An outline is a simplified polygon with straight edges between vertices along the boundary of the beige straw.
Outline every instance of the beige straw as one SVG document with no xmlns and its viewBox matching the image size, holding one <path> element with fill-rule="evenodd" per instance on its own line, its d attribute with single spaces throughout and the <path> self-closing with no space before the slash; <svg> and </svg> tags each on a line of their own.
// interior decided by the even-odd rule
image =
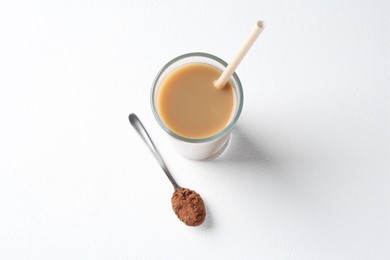
<svg viewBox="0 0 390 260">
<path fill-rule="evenodd" d="M 264 28 L 264 24 L 263 21 L 257 21 L 256 25 L 253 28 L 243 43 L 241 47 L 231 62 L 226 68 L 218 79 L 218 80 L 214 81 L 214 86 L 218 88 L 220 88 L 224 87 L 226 83 L 232 75 L 236 69 L 253 44 L 260 34 Z"/>
</svg>

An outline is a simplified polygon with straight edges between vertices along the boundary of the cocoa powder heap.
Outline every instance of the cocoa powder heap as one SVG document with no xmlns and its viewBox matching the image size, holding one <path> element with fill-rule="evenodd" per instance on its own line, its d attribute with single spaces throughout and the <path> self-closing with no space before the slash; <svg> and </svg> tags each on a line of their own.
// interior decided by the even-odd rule
<svg viewBox="0 0 390 260">
<path fill-rule="evenodd" d="M 199 194 L 192 190 L 185 188 L 179 188 L 173 193 L 171 201 L 172 201 L 172 206 L 173 210 L 179 219 L 187 225 L 190 226 L 197 226 L 202 224 L 205 220 L 206 214 L 204 203 L 202 199 Z"/>
</svg>

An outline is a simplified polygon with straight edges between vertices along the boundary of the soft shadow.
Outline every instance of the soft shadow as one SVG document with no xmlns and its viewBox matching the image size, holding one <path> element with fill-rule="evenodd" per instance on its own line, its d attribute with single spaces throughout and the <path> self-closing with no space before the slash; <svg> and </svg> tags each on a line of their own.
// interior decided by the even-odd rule
<svg viewBox="0 0 390 260">
<path fill-rule="evenodd" d="M 229 143 L 225 150 L 218 158 L 214 159 L 215 163 L 222 162 L 236 163 L 252 163 L 257 164 L 263 166 L 270 166 L 275 165 L 276 161 L 270 154 L 265 151 L 259 143 L 255 142 L 248 137 L 243 129 L 237 126 L 233 130 L 230 138 Z"/>
<path fill-rule="evenodd" d="M 214 223 L 212 214 L 210 212 L 210 208 L 208 206 L 206 201 L 204 201 L 205 205 L 206 213 L 206 217 L 204 221 L 200 227 L 202 229 L 208 230 L 209 229 L 213 228 L 214 224 L 212 223 Z"/>
</svg>

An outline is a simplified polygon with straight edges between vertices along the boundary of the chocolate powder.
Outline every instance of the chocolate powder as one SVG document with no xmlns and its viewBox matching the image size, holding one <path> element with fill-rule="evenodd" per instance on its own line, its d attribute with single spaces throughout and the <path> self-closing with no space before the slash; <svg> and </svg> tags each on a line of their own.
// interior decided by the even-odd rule
<svg viewBox="0 0 390 260">
<path fill-rule="evenodd" d="M 173 193 L 171 201 L 172 201 L 172 207 L 175 213 L 179 219 L 189 226 L 197 226 L 202 224 L 205 220 L 206 214 L 204 203 L 202 199 L 199 194 L 192 190 L 185 188 L 179 188 Z"/>
</svg>

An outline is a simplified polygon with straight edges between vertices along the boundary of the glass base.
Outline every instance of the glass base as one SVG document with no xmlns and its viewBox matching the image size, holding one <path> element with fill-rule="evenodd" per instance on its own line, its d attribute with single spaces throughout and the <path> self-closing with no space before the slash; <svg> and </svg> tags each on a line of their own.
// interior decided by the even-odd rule
<svg viewBox="0 0 390 260">
<path fill-rule="evenodd" d="M 216 159 L 220 157 L 226 150 L 230 142 L 231 135 L 231 133 L 225 143 L 218 152 L 209 158 L 205 159 L 205 161 L 215 160 Z"/>
</svg>

